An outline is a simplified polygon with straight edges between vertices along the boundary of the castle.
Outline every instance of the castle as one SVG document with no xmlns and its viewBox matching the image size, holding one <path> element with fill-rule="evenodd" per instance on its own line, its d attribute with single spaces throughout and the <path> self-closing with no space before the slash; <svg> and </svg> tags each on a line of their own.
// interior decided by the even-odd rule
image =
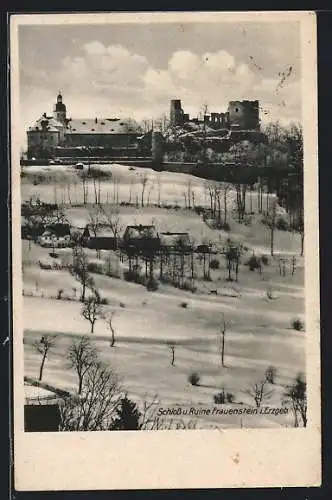
<svg viewBox="0 0 332 500">
<path fill-rule="evenodd" d="M 228 105 L 228 110 L 224 113 L 211 112 L 211 114 L 204 115 L 203 122 L 213 129 L 229 129 L 245 131 L 260 131 L 259 108 L 259 101 L 257 100 L 251 101 L 245 100 L 243 101 L 230 101 Z M 190 120 L 189 114 L 184 113 L 179 99 L 171 100 L 170 109 L 170 122 L 172 126 L 181 126 L 191 122 L 196 123 L 200 122 L 197 117 Z"/>
<path fill-rule="evenodd" d="M 146 133 L 143 140 L 141 127 L 134 120 L 115 118 L 86 118 L 76 119 L 67 117 L 67 110 L 60 91 L 51 115 L 43 114 L 27 131 L 27 159 L 46 159 L 62 157 L 70 158 L 87 156 L 116 157 L 130 157 L 144 154 L 148 155 L 156 149 L 156 133 L 152 144 L 150 135 Z M 242 139 L 261 140 L 259 113 L 259 101 L 229 101 L 227 112 L 221 113 L 213 112 L 204 116 L 202 120 L 195 118 L 190 119 L 189 114 L 184 113 L 180 99 L 173 99 L 170 103 L 170 127 L 176 127 L 185 128 L 189 134 L 196 128 L 201 128 L 201 123 L 206 127 L 208 136 L 216 136 L 215 141 L 226 143 L 227 138 L 230 142 Z M 146 139 L 150 141 L 148 145 Z"/>
<path fill-rule="evenodd" d="M 123 120 L 119 118 L 88 118 L 76 119 L 67 117 L 67 110 L 60 91 L 53 109 L 53 114 L 49 116 L 45 113 L 31 126 L 27 129 L 27 154 L 28 158 L 49 158 L 53 156 L 57 156 L 72 155 L 74 149 L 85 147 L 88 148 L 103 148 L 104 152 L 111 151 L 117 151 L 119 155 L 124 151 L 137 148 L 137 139 L 140 134 L 139 126 L 132 120 Z"/>
</svg>

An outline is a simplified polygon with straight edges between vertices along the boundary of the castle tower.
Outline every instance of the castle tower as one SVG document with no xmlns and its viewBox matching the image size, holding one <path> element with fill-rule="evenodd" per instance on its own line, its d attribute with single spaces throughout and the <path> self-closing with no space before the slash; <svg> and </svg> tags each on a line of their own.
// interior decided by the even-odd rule
<svg viewBox="0 0 332 500">
<path fill-rule="evenodd" d="M 184 116 L 183 110 L 181 106 L 181 100 L 177 99 L 173 99 L 170 103 L 170 124 L 173 126 L 177 126 L 182 124 L 183 122 Z"/>
<path fill-rule="evenodd" d="M 228 109 L 230 125 L 237 127 L 243 130 L 259 130 L 260 126 L 259 119 L 259 100 L 251 101 L 243 100 L 245 101 L 230 101 L 229 104 Z"/>
<path fill-rule="evenodd" d="M 65 104 L 63 104 L 61 92 L 59 90 L 59 93 L 57 97 L 57 101 L 55 105 L 54 104 L 53 114 L 54 118 L 58 121 L 64 125 L 66 124 L 66 108 Z"/>
</svg>

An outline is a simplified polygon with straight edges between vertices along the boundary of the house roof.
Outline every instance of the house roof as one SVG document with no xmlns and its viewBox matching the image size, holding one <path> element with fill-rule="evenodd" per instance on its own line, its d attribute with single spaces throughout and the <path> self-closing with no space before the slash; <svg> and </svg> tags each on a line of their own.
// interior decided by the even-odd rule
<svg viewBox="0 0 332 500">
<path fill-rule="evenodd" d="M 25 404 L 33 405 L 34 404 L 48 404 L 51 402 L 57 402 L 58 397 L 55 393 L 47 389 L 40 387 L 33 386 L 28 384 L 24 385 L 25 400 Z"/>
<path fill-rule="evenodd" d="M 99 238 L 114 238 L 114 235 L 112 231 L 111 230 L 110 226 L 106 225 L 100 225 L 100 226 L 96 232 L 96 237 Z M 90 223 L 85 226 L 85 230 L 88 229 L 90 237 L 94 238 L 95 236 L 94 232 L 92 231 Z"/>
<path fill-rule="evenodd" d="M 89 118 L 83 118 L 79 119 L 70 119 L 67 125 L 66 134 L 138 134 L 138 126 L 131 120 L 122 119 L 118 118 L 97 118 L 93 119 Z"/>
<path fill-rule="evenodd" d="M 185 246 L 189 246 L 190 245 L 190 241 L 189 234 L 185 232 L 162 232 L 164 233 L 160 233 L 160 237 L 161 245 L 167 247 L 171 247 L 178 246 L 181 244 Z"/>
<path fill-rule="evenodd" d="M 154 239 L 160 238 L 159 237 L 158 233 L 154 225 L 137 225 L 133 226 L 127 226 L 125 233 L 126 238 L 131 239 L 141 239 L 145 238 Z"/>
</svg>

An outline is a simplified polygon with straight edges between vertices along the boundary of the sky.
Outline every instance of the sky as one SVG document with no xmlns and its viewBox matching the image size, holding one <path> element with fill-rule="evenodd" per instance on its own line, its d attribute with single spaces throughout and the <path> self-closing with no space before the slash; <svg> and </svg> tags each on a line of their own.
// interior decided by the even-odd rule
<svg viewBox="0 0 332 500">
<path fill-rule="evenodd" d="M 138 120 L 156 118 L 169 112 L 169 101 L 173 98 L 181 98 L 183 110 L 193 116 L 198 116 L 206 103 L 209 112 L 226 111 L 229 100 L 256 99 L 260 101 L 260 116 L 263 123 L 278 120 L 284 124 L 301 120 L 300 22 L 266 22 L 246 22 L 210 23 L 202 22 L 182 23 L 71 25 L 19 25 L 19 76 L 21 136 L 25 142 L 25 131 L 43 112 L 51 113 L 59 89 L 67 108 L 67 115 L 75 118 L 104 117 L 132 117 Z"/>
</svg>

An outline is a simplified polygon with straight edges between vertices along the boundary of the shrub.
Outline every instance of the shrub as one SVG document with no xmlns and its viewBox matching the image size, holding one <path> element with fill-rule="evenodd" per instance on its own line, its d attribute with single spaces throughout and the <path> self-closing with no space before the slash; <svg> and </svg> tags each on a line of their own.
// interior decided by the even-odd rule
<svg viewBox="0 0 332 500">
<path fill-rule="evenodd" d="M 99 262 L 95 261 L 90 261 L 89 263 L 88 261 L 87 268 L 88 272 L 98 274 L 104 274 L 104 262 L 102 261 Z"/>
<path fill-rule="evenodd" d="M 220 264 L 219 260 L 215 259 L 212 259 L 210 263 L 210 268 L 213 269 L 219 269 L 220 265 Z"/>
<path fill-rule="evenodd" d="M 51 270 L 52 269 L 52 265 L 51 263 L 39 261 L 39 265 L 41 269 L 47 270 Z"/>
<path fill-rule="evenodd" d="M 301 319 L 297 318 L 295 319 L 293 319 L 291 323 L 292 328 L 298 331 L 303 331 L 304 329 L 304 324 Z"/>
<path fill-rule="evenodd" d="M 99 294 L 98 290 L 94 290 L 94 293 L 96 298 L 96 302 L 101 305 L 107 305 L 109 304 L 109 300 L 105 297 L 101 297 L 100 292 Z"/>
<path fill-rule="evenodd" d="M 222 391 L 218 393 L 213 396 L 214 402 L 216 404 L 234 403 L 235 398 L 234 394 L 229 392 L 225 393 L 225 391 L 223 388 Z"/>
<path fill-rule="evenodd" d="M 131 270 L 127 270 L 123 272 L 124 278 L 124 279 L 129 282 L 139 282 L 139 276 L 137 272 Z"/>
<path fill-rule="evenodd" d="M 153 278 L 150 278 L 147 283 L 146 286 L 147 290 L 150 291 L 154 291 L 158 290 L 159 284 L 158 286 L 158 282 Z"/>
<path fill-rule="evenodd" d="M 272 366 L 270 366 L 266 369 L 265 373 L 266 381 L 271 384 L 274 384 L 277 372 L 276 368 Z"/>
<path fill-rule="evenodd" d="M 192 285 L 189 281 L 184 281 L 179 287 L 180 289 L 193 292 L 194 293 L 197 289 L 196 287 Z M 176 286 L 175 284 L 174 286 Z"/>
<path fill-rule="evenodd" d="M 262 255 L 264 256 L 261 256 L 261 262 L 262 264 L 267 266 L 268 264 L 269 266 L 269 260 L 267 256 L 266 255 Z"/>
<path fill-rule="evenodd" d="M 200 375 L 198 373 L 194 372 L 188 376 L 188 380 L 191 385 L 195 386 L 199 385 L 200 377 Z"/>
<path fill-rule="evenodd" d="M 223 223 L 221 226 L 221 230 L 222 229 L 225 231 L 229 232 L 231 229 L 230 224 L 226 222 L 227 223 Z"/>
<path fill-rule="evenodd" d="M 99 303 L 102 305 L 109 305 L 109 299 L 105 298 L 107 297 L 102 297 L 99 299 Z"/>
<path fill-rule="evenodd" d="M 188 306 L 188 303 L 186 302 L 181 302 L 180 305 L 180 307 L 185 308 L 189 307 Z"/>
<path fill-rule="evenodd" d="M 109 277 L 115 278 L 117 279 L 121 279 L 121 272 L 119 270 L 113 269 L 115 270 L 111 269 L 107 271 L 106 274 Z"/>
<path fill-rule="evenodd" d="M 250 271 L 255 271 L 255 270 L 260 268 L 260 258 L 255 255 L 252 255 L 247 262 L 248 268 L 249 266 Z"/>
<path fill-rule="evenodd" d="M 215 404 L 224 404 L 226 401 L 226 397 L 224 391 L 223 391 L 214 395 L 213 398 Z"/>
<path fill-rule="evenodd" d="M 289 229 L 289 225 L 287 221 L 282 217 L 278 217 L 276 221 L 276 227 L 278 230 L 287 231 Z"/>
<path fill-rule="evenodd" d="M 59 258 L 59 254 L 54 252 L 50 252 L 49 255 L 50 257 L 55 258 Z"/>
<path fill-rule="evenodd" d="M 245 225 L 247 226 L 251 226 L 253 217 L 247 214 L 243 217 L 243 218 L 241 222 Z"/>
<path fill-rule="evenodd" d="M 119 304 L 121 308 L 125 308 L 126 307 L 125 303 L 121 302 L 119 303 L 121 304 Z"/>
<path fill-rule="evenodd" d="M 235 399 L 235 397 L 233 393 L 231 393 L 227 392 L 226 395 L 226 399 L 227 403 L 233 403 Z"/>
</svg>

